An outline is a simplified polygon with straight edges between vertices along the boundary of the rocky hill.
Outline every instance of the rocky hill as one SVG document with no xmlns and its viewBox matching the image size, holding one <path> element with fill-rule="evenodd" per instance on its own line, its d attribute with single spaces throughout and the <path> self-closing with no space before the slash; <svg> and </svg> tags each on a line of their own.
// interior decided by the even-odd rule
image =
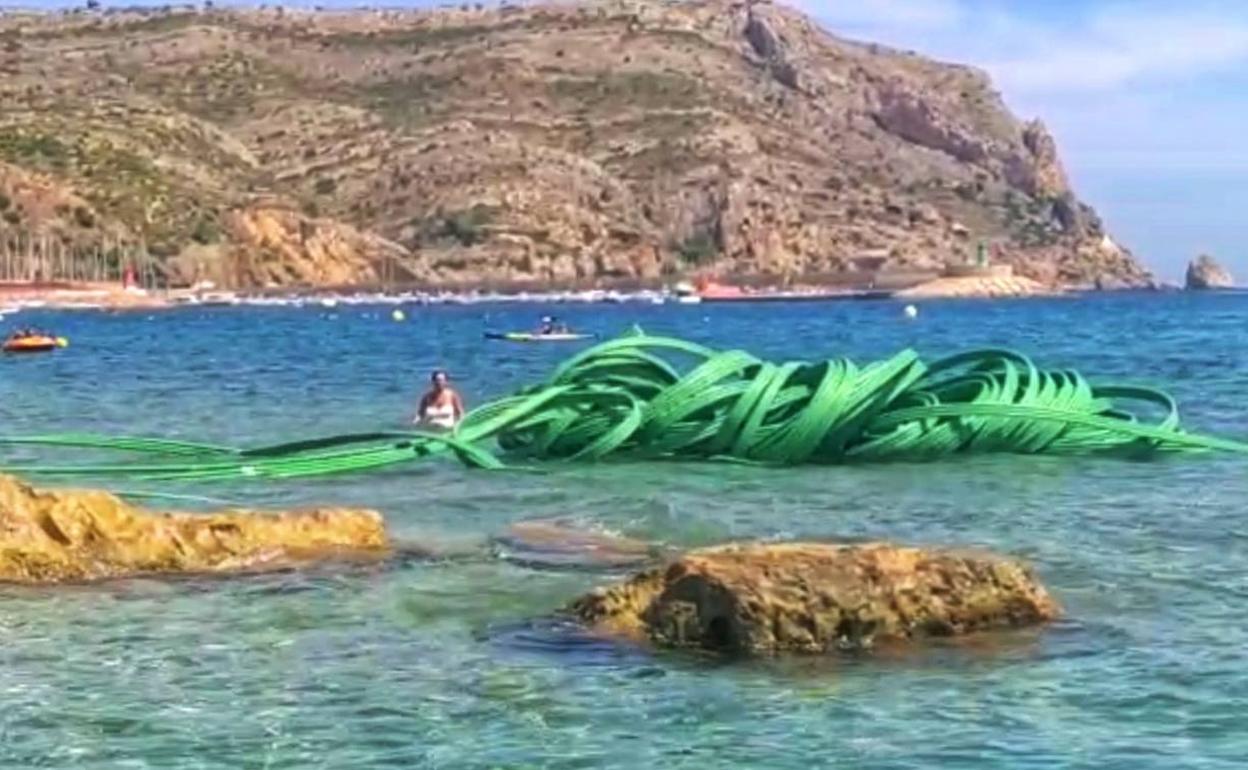
<svg viewBox="0 0 1248 770">
<path fill-rule="evenodd" d="M 210 278 L 232 285 L 398 281 L 442 282 L 649 279 L 701 270 L 793 278 L 876 266 L 931 269 L 970 259 L 981 239 L 1021 273 L 1044 282 L 1132 285 L 1147 281 L 1147 273 L 1108 237 L 1095 213 L 1074 196 L 1045 127 L 1012 118 L 983 72 L 835 37 L 795 11 L 769 4 L 604 2 L 412 11 L 169 10 L 47 15 L 0 13 L 0 243 L 50 237 L 70 253 L 142 247 L 172 279 Z"/>
</svg>

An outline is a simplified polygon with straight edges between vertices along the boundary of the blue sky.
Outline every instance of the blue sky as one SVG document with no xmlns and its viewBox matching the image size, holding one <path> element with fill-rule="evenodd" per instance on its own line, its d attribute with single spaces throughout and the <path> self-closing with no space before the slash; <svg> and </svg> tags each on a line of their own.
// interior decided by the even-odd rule
<svg viewBox="0 0 1248 770">
<path fill-rule="evenodd" d="M 1248 206 L 1248 2 L 1240 0 L 854 0 L 797 0 L 797 5 L 840 34 L 869 39 L 983 67 L 990 72 L 1012 109 L 1023 117 L 1041 116 L 1053 132 L 1077 192 L 1100 210 L 1111 231 L 1163 278 L 1180 278 L 1187 260 L 1200 251 L 1211 252 L 1239 275 L 1248 275 L 1245 214 Z"/>
<path fill-rule="evenodd" d="M 1187 260 L 1203 250 L 1215 255 L 1238 275 L 1248 277 L 1248 247 L 1244 242 L 1244 213 L 1248 211 L 1248 143 L 1242 138 L 1248 125 L 1248 0 L 971 0 L 788 0 L 837 33 L 911 49 L 939 58 L 973 64 L 988 70 L 1012 109 L 1022 117 L 1042 117 L 1055 135 L 1069 174 L 1080 197 L 1098 207 L 1111 232 L 1163 278 L 1179 279 Z M 381 0 L 382 5 L 431 5 L 425 0 Z M 26 0 L 21 5 L 64 7 L 73 3 Z M 320 0 L 324 5 L 347 6 L 363 3 L 351 0 Z M 287 4 L 310 6 L 317 0 L 295 1 Z"/>
</svg>

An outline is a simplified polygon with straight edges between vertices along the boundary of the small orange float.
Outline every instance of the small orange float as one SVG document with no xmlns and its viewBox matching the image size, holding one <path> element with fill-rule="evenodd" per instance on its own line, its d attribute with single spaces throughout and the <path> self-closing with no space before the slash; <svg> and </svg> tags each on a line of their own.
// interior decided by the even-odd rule
<svg viewBox="0 0 1248 770">
<path fill-rule="evenodd" d="M 0 348 L 4 353 L 25 353 L 48 352 L 68 346 L 68 340 L 62 337 L 39 334 L 28 335 L 12 336 L 6 340 Z"/>
</svg>

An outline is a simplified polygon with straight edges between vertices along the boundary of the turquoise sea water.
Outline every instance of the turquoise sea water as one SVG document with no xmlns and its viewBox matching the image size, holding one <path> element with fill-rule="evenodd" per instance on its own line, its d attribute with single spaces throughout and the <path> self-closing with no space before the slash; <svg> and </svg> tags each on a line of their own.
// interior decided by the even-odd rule
<svg viewBox="0 0 1248 770">
<path fill-rule="evenodd" d="M 1232 768 L 1248 758 L 1247 522 L 1248 459 L 1211 455 L 1143 463 L 1118 460 L 992 457 L 928 464 L 777 470 L 683 464 L 585 466 L 541 476 L 472 473 L 446 462 L 377 475 L 222 487 L 126 485 L 131 488 L 204 495 L 254 507 L 323 503 L 377 507 L 400 540 L 434 545 L 458 556 L 366 567 L 328 567 L 246 579 L 118 582 L 56 589 L 0 589 L 0 767 L 261 768 L 438 767 Z M 449 367 L 471 405 L 539 378 L 578 346 L 483 343 L 481 331 L 527 328 L 542 310 L 532 306 L 409 307 L 407 323 L 392 323 L 388 308 L 183 310 L 162 314 L 26 313 L 13 320 L 56 328 L 73 344 L 52 356 L 0 359 L 0 427 L 6 434 L 83 429 L 247 444 L 396 426 L 408 415 L 431 366 Z M 530 568 L 482 556 L 485 539 L 516 521 L 555 516 L 684 547 L 738 538 L 883 538 L 910 543 L 984 546 L 1031 560 L 1069 614 L 1052 628 L 895 655 L 741 664 L 592 642 L 544 619 L 573 596 L 613 576 L 591 571 Z M 772 359 L 847 354 L 866 361 L 912 345 L 929 356 L 985 345 L 1015 347 L 1050 365 L 1164 386 L 1179 396 L 1189 427 L 1248 437 L 1248 296 L 1123 296 L 1067 300 L 926 303 L 913 323 L 892 302 L 785 306 L 568 306 L 558 312 L 577 327 L 612 335 L 633 324 L 717 345 L 739 345 Z"/>
</svg>

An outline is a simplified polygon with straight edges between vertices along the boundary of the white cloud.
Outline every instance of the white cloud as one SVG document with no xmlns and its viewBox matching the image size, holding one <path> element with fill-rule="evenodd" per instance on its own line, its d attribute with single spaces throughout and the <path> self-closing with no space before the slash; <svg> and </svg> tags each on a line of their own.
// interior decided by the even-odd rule
<svg viewBox="0 0 1248 770">
<path fill-rule="evenodd" d="M 1095 91 L 1118 88 L 1141 82 L 1179 79 L 1233 69 L 1248 59 L 1248 18 L 1175 16 L 1171 13 L 1126 13 L 1116 10 L 1099 13 L 1072 30 L 1035 28 L 1018 31 L 1014 38 L 990 41 L 981 63 L 996 75 L 1004 86 L 1021 91 Z"/>
<path fill-rule="evenodd" d="M 1087 92 L 1114 89 L 1142 82 L 1172 80 L 1231 70 L 1248 62 L 1248 5 L 1234 0 L 1213 0 L 1188 6 L 1179 14 L 1172 3 L 1156 0 L 1130 3 L 1092 2 L 1043 13 L 1027 13 L 1008 0 L 797 0 L 797 5 L 823 21 L 834 30 L 985 67 L 1008 90 L 1015 92 Z"/>
</svg>

